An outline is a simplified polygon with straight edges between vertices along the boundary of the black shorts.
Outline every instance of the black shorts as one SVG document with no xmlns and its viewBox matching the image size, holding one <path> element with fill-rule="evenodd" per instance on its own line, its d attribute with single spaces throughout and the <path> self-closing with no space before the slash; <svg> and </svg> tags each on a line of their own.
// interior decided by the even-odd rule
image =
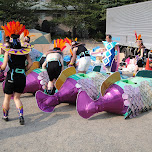
<svg viewBox="0 0 152 152">
<path fill-rule="evenodd" d="M 137 61 L 138 68 L 139 67 L 143 67 L 144 63 L 145 62 L 141 59 Z"/>
<path fill-rule="evenodd" d="M 5 85 L 4 92 L 6 94 L 13 94 L 14 92 L 19 93 L 23 93 L 24 89 L 26 85 L 26 78 L 25 74 L 21 74 L 17 73 L 14 72 L 13 76 L 13 80 L 11 80 L 11 74 L 10 70 L 7 74 Z"/>
<path fill-rule="evenodd" d="M 49 77 L 50 81 L 54 80 L 52 79 L 57 79 L 60 74 L 62 69 L 62 64 L 61 66 L 60 62 L 56 61 L 50 61 L 52 62 L 48 62 L 47 70 Z"/>
<path fill-rule="evenodd" d="M 45 62 L 46 58 L 47 57 L 42 57 L 39 62 L 40 63 L 40 67 L 42 67 L 42 64 Z"/>
</svg>

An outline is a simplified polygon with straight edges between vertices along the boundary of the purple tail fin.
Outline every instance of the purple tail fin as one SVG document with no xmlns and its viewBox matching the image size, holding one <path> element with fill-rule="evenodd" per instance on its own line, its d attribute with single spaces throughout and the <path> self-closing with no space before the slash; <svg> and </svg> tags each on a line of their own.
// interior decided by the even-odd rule
<svg viewBox="0 0 152 152">
<path fill-rule="evenodd" d="M 87 119 L 94 115 L 96 113 L 104 111 L 119 114 L 125 114 L 127 107 L 124 106 L 124 101 L 122 97 L 123 91 L 124 90 L 117 85 L 113 84 L 112 86 L 108 88 L 104 96 L 100 96 L 99 99 L 94 101 L 94 100 L 89 97 L 85 91 L 81 91 L 78 95 L 77 100 L 77 110 L 80 116 Z"/>
</svg>

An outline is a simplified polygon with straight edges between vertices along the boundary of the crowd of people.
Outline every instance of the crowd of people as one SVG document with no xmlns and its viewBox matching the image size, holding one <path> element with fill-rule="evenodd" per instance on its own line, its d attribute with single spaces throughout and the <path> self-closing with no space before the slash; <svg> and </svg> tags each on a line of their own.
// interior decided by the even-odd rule
<svg viewBox="0 0 152 152">
<path fill-rule="evenodd" d="M 3 119 L 8 122 L 8 115 L 10 107 L 10 100 L 13 94 L 15 104 L 19 114 L 19 121 L 22 126 L 24 124 L 23 109 L 23 105 L 20 99 L 20 97 L 23 92 L 26 85 L 26 77 L 25 72 L 30 69 L 32 65 L 32 61 L 30 55 L 30 37 L 25 35 L 24 44 L 22 47 L 19 37 L 23 30 L 21 29 L 17 31 L 17 29 L 13 31 L 8 31 L 4 28 L 6 36 L 5 43 L 2 49 L 4 54 L 4 61 L 0 68 L 2 72 L 6 67 L 8 63 L 10 69 L 7 73 L 4 90 L 5 97 L 3 103 Z M 54 84 L 64 67 L 63 62 L 63 53 L 60 47 L 55 47 L 45 53 L 42 57 L 40 61 L 40 65 L 42 69 L 46 69 L 49 76 L 49 81 L 46 85 L 46 90 L 47 94 L 52 95 L 55 93 L 56 89 Z M 119 49 L 118 44 L 112 41 L 112 35 L 106 35 L 106 41 L 102 41 L 105 47 L 102 51 L 102 61 L 107 73 L 114 72 L 118 70 L 119 62 Z M 79 62 L 77 69 L 78 69 L 78 73 L 86 73 L 88 69 L 91 64 L 91 59 L 90 54 L 85 45 L 76 41 L 71 42 L 72 56 L 70 62 L 67 66 L 74 66 L 78 55 L 80 57 Z M 134 75 L 143 68 L 144 64 L 143 58 L 145 49 L 141 38 L 136 40 L 138 49 L 135 53 L 135 58 L 136 66 L 134 71 Z M 152 68 L 152 64 L 151 57 L 152 59 L 152 54 L 150 51 L 149 56 L 149 68 Z M 27 61 L 27 65 L 26 62 L 24 62 Z M 15 23 L 10 23 L 13 24 Z"/>
</svg>

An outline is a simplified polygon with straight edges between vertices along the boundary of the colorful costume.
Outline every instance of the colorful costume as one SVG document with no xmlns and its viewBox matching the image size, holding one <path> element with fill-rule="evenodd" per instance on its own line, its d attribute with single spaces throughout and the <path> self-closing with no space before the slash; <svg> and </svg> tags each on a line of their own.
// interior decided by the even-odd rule
<svg viewBox="0 0 152 152">
<path fill-rule="evenodd" d="M 113 72 L 117 71 L 117 66 L 118 66 L 115 61 L 115 55 L 119 55 L 119 52 L 116 53 L 115 48 L 115 47 L 117 44 L 117 42 L 111 42 L 103 41 L 104 47 L 105 45 L 106 51 L 104 52 L 104 56 L 103 60 L 102 60 L 105 67 L 110 69 L 112 73 Z M 118 49 L 117 52 L 119 49 L 118 47 Z"/>
<path fill-rule="evenodd" d="M 2 26 L 3 30 L 5 31 L 5 35 L 10 37 L 9 47 L 4 45 L 2 47 L 3 50 L 7 52 L 8 52 L 8 64 L 10 69 L 9 70 L 7 73 L 6 81 L 5 82 L 4 93 L 10 95 L 8 94 L 19 93 L 23 93 L 26 83 L 25 66 L 26 68 L 25 62 L 26 58 L 26 54 L 27 54 L 30 52 L 31 48 L 30 46 L 26 48 L 21 48 L 21 44 L 19 38 L 21 33 L 25 30 L 25 26 L 24 26 L 17 21 L 17 22 L 12 21 L 12 22 L 7 23 L 7 26 Z M 22 125 L 24 124 L 23 111 L 23 105 L 18 108 L 18 110 L 20 118 L 20 124 Z M 8 113 L 9 109 L 5 109 L 3 106 L 3 112 L 4 116 L 3 119 L 7 121 L 8 121 Z"/>
<path fill-rule="evenodd" d="M 31 93 L 35 94 L 36 92 L 36 91 L 40 90 L 44 91 L 45 87 L 44 89 L 43 85 L 44 87 L 47 82 L 48 84 L 49 78 L 47 72 L 45 69 L 36 69 L 34 70 L 26 76 L 26 85 L 24 89 L 23 93 Z M 3 91 L 5 86 L 5 81 L 3 81 Z M 41 77 L 40 78 L 40 79 L 37 78 Z"/>
<path fill-rule="evenodd" d="M 60 40 L 58 39 L 56 43 L 54 40 L 54 47 L 52 51 L 51 49 L 49 53 L 46 57 L 46 60 L 42 66 L 42 68 L 45 68 L 46 67 L 48 75 L 49 75 L 49 80 L 48 84 L 45 85 L 47 85 L 47 89 L 46 90 L 48 94 L 53 95 L 55 92 L 56 88 L 54 87 L 54 83 L 60 74 L 63 67 L 63 56 L 62 52 L 65 47 L 65 43 L 62 39 Z"/>
<path fill-rule="evenodd" d="M 25 68 L 25 64 L 26 56 L 24 55 L 21 56 L 15 55 L 12 54 L 10 58 L 9 56 L 8 66 L 9 64 L 10 69 L 7 73 L 6 81 L 4 91 L 4 93 L 9 94 L 13 94 L 13 92 L 22 93 L 23 93 L 23 91 L 25 87 L 26 83 Z"/>
<path fill-rule="evenodd" d="M 138 58 L 141 56 L 141 49 L 144 49 L 144 45 L 142 48 L 138 49 L 135 53 L 138 67 L 143 67 L 144 63 L 143 57 L 142 58 Z M 143 56 L 144 54 L 144 50 L 142 55 Z"/>
<path fill-rule="evenodd" d="M 60 87 L 56 87 L 60 90 L 57 93 L 51 96 L 44 93 L 40 91 L 37 91 L 36 96 L 37 103 L 40 109 L 45 112 L 51 112 L 54 110 L 55 106 L 61 103 L 72 103 L 77 105 L 77 110 L 80 115 L 84 118 L 89 118 L 96 113 L 104 111 L 110 112 L 118 114 L 121 114 L 125 116 L 125 118 L 137 116 L 140 112 L 145 111 L 145 109 L 149 110 L 152 105 L 152 79 L 148 78 L 143 78 L 137 77 L 127 80 L 120 80 L 120 74 L 117 72 L 110 76 L 104 73 L 93 72 L 88 74 L 76 74 L 69 76 L 66 80 L 64 79 L 69 73 L 64 74 L 61 80 L 62 73 L 59 78 L 60 80 L 56 86 L 63 85 Z M 101 87 L 101 92 L 99 91 Z"/>
<path fill-rule="evenodd" d="M 137 49 L 139 50 L 136 50 L 135 54 L 137 62 L 137 66 L 139 67 L 143 67 L 144 63 L 143 57 L 144 55 L 145 47 L 142 42 L 141 35 L 140 33 L 137 37 L 137 33 L 135 30 L 135 34 L 136 42 L 139 41 L 141 41 L 141 47 Z M 143 49 L 143 54 L 141 54 L 141 49 Z M 139 57 L 142 56 L 142 58 Z"/>
<path fill-rule="evenodd" d="M 72 43 L 72 50 L 75 48 L 77 48 L 76 53 L 76 55 L 80 57 L 79 61 L 78 70 L 79 71 L 87 71 L 89 67 L 91 64 L 91 60 L 89 52 L 84 45 L 85 44 L 81 44 L 77 43 L 77 41 L 73 42 Z M 73 62 L 72 64 L 74 64 Z"/>
<path fill-rule="evenodd" d="M 59 53 L 53 52 L 55 53 L 49 53 L 46 58 L 47 65 L 46 69 L 47 67 L 47 71 L 49 76 L 50 81 L 53 81 L 54 77 L 56 80 L 60 74 L 62 69 L 63 59 L 62 55 L 59 54 Z M 58 50 L 54 49 L 52 50 L 56 51 Z"/>
</svg>

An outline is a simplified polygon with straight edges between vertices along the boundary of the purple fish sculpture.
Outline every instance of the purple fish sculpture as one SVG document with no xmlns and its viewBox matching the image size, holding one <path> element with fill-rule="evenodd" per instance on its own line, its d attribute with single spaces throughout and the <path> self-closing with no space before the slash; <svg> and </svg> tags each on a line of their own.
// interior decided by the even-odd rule
<svg viewBox="0 0 152 152">
<path fill-rule="evenodd" d="M 101 86 L 105 85 L 105 83 L 109 76 L 105 74 L 96 72 L 91 72 L 87 74 L 75 74 L 68 77 L 60 89 L 56 94 L 52 95 L 47 95 L 41 91 L 37 91 L 36 98 L 38 106 L 42 111 L 47 112 L 52 112 L 56 106 L 61 103 L 71 103 L 75 104 L 78 112 L 80 116 L 86 119 L 90 118 L 92 116 L 97 113 L 104 111 L 114 113 L 121 115 L 124 115 L 125 118 L 130 118 L 138 116 L 141 112 L 149 110 L 152 108 L 152 78 L 145 78 L 137 77 L 128 79 L 124 79 L 116 82 L 108 86 L 103 95 L 101 92 Z M 106 85 L 110 83 L 109 81 Z"/>
</svg>

